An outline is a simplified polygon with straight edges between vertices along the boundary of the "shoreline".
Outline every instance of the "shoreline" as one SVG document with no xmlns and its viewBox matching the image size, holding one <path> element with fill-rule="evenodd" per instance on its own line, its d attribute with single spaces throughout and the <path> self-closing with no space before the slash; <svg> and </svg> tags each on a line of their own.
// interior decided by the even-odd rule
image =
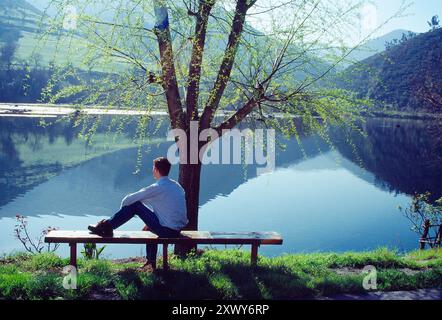
<svg viewBox="0 0 442 320">
<path fill-rule="evenodd" d="M 81 110 L 82 113 L 90 115 L 131 115 L 135 116 L 140 115 L 167 116 L 168 112 L 166 111 L 154 110 L 147 111 L 122 109 L 114 109 L 103 106 L 96 106 L 89 108 L 79 108 L 70 104 L 50 104 L 28 103 L 0 103 L 0 117 L 36 117 L 51 118 L 70 115 Z M 362 115 L 368 118 L 386 118 L 407 120 L 442 120 L 442 115 L 426 113 L 414 113 L 393 111 L 389 112 L 379 111 L 375 111 L 370 114 L 364 114 Z M 219 116 L 225 116 L 233 113 L 228 111 L 224 111 L 219 114 Z M 273 117 L 279 117 L 282 115 L 274 114 Z"/>
<path fill-rule="evenodd" d="M 402 120 L 442 120 L 442 115 L 437 114 L 425 113 L 420 112 L 416 113 L 405 112 L 395 111 L 388 112 L 382 111 L 374 111 L 370 113 L 372 114 L 362 114 L 366 117 L 375 118 L 388 118 Z"/>
<path fill-rule="evenodd" d="M 96 106 L 92 108 L 85 108 L 79 109 L 73 105 L 65 104 L 54 105 L 52 104 L 44 104 L 26 103 L 22 104 L 16 103 L 0 103 L 0 117 L 52 117 L 65 116 L 79 111 L 80 109 L 82 113 L 93 115 L 167 115 L 168 113 L 164 111 L 143 111 L 119 109 L 112 109 L 102 106 Z"/>
</svg>

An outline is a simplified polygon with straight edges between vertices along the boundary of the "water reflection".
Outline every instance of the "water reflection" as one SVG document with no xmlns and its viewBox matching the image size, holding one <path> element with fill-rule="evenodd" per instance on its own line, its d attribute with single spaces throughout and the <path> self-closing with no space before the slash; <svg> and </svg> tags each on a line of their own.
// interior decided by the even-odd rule
<svg viewBox="0 0 442 320">
<path fill-rule="evenodd" d="M 63 171 L 81 164 L 87 161 L 115 151 L 134 147 L 137 145 L 132 141 L 137 125 L 137 118 L 124 122 L 121 135 L 113 136 L 107 132 L 112 122 L 112 117 L 103 117 L 96 133 L 96 144 L 88 144 L 84 141 L 76 138 L 83 128 L 74 126 L 74 121 L 64 121 L 49 120 L 47 126 L 40 125 L 40 119 L 34 118 L 0 118 L 0 207 L 8 203 L 18 196 L 22 195 L 36 186 L 54 177 Z M 154 131 L 154 124 L 150 125 L 148 131 Z M 168 125 L 163 124 L 163 129 L 164 133 Z M 127 181 L 122 178 L 121 183 Z"/>
<path fill-rule="evenodd" d="M 81 128 L 73 126 L 72 122 L 62 121 L 46 127 L 39 126 L 39 119 L 19 118 L 0 118 L 0 206 L 4 206 L 18 196 L 23 195 L 29 190 L 71 168 L 80 167 L 64 173 L 72 178 L 69 183 L 73 186 L 81 182 L 91 186 L 107 186 L 123 194 L 151 182 L 150 167 L 152 159 L 158 155 L 165 154 L 170 143 L 166 142 L 143 147 L 143 159 L 140 173 L 136 175 L 132 174 L 135 169 L 138 149 L 131 143 L 138 121 L 129 121 L 118 139 L 110 141 L 111 137 L 106 133 L 112 117 L 105 117 L 97 131 L 98 143 L 89 147 L 76 137 Z M 440 128 L 439 124 L 413 120 L 369 119 L 362 127 L 366 137 L 357 132 L 339 128 L 331 130 L 332 142 L 340 154 L 358 166 L 346 168 L 354 174 L 381 188 L 390 192 L 410 194 L 430 191 L 434 200 L 442 196 L 442 160 L 440 146 L 434 142 L 434 128 Z M 253 164 L 248 166 L 234 165 L 208 165 L 203 167 L 201 201 L 201 206 L 218 195 L 227 195 L 245 181 L 256 177 L 256 168 Z M 279 138 L 286 146 L 285 150 L 276 149 L 276 168 L 283 168 L 330 151 L 331 146 L 317 136 L 302 136 L 302 149 L 294 139 L 288 140 Z M 168 127 L 165 121 L 156 132 L 157 137 L 165 137 Z M 54 189 L 58 189 L 57 182 L 53 181 Z M 73 149 L 70 154 L 66 154 L 68 149 Z M 150 131 L 157 126 L 153 123 Z M 104 138 L 109 146 L 105 147 Z M 367 171 L 373 174 L 368 176 Z"/>
<path fill-rule="evenodd" d="M 286 140 L 279 138 L 287 146 L 284 150 L 277 148 L 275 174 L 256 177 L 256 166 L 226 165 L 209 165 L 203 167 L 201 186 L 201 203 L 200 226 L 207 229 L 230 230 L 252 229 L 275 230 L 283 233 L 286 240 L 284 248 L 266 248 L 263 252 L 275 253 L 301 251 L 366 249 L 386 245 L 404 248 L 413 248 L 417 242 L 407 223 L 397 211 L 397 205 L 407 206 L 408 196 L 416 192 L 430 191 L 435 199 L 442 196 L 442 173 L 441 150 L 434 137 L 434 131 L 440 128 L 440 123 L 432 122 L 379 119 L 370 119 L 361 127 L 367 137 L 346 129 L 336 128 L 330 131 L 332 146 L 316 136 L 301 134 L 302 149 L 294 139 Z M 163 138 L 155 143 L 148 143 L 142 149 L 143 158 L 139 174 L 135 174 L 138 150 L 133 138 L 137 124 L 136 118 L 127 122 L 122 134 L 115 139 L 107 133 L 113 117 L 105 117 L 97 130 L 96 143 L 89 147 L 76 137 L 80 129 L 67 122 L 60 122 L 44 128 L 38 125 L 39 119 L 19 118 L 0 118 L 0 216 L 4 236 L 0 236 L 0 252 L 20 244 L 11 245 L 10 234 L 12 219 L 17 213 L 34 217 L 35 221 L 44 226 L 50 225 L 66 228 L 80 228 L 97 218 L 89 216 L 106 216 L 116 211 L 123 196 L 153 182 L 150 171 L 153 158 L 165 154 L 171 142 L 163 141 L 168 127 L 166 121 L 159 125 L 155 120 L 149 128 L 149 138 Z M 139 254 L 139 248 L 129 249 L 114 249 L 122 255 Z M 135 220 L 127 229 L 142 227 Z M 171 174 L 173 178 L 178 178 L 176 165 Z"/>
<path fill-rule="evenodd" d="M 332 138 L 340 153 L 348 159 L 374 174 L 376 185 L 387 191 L 411 195 L 418 193 L 430 192 L 432 201 L 442 197 L 442 148 L 435 137 L 436 131 L 442 129 L 441 123 L 436 121 L 432 122 L 413 120 L 378 119 L 369 119 L 363 127 L 366 137 L 354 132 L 350 134 L 355 148 L 344 139 L 345 135 L 342 129 L 333 130 Z"/>
</svg>

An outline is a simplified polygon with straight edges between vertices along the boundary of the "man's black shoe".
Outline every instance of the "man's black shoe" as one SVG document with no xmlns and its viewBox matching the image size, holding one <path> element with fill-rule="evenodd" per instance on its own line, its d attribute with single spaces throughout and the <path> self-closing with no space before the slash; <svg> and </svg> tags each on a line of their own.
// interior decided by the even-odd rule
<svg viewBox="0 0 442 320">
<path fill-rule="evenodd" d="M 90 225 L 88 226 L 88 230 L 92 232 L 91 233 L 98 235 L 102 237 L 113 237 L 113 229 L 109 222 L 107 220 L 103 220 L 94 225 Z"/>
</svg>

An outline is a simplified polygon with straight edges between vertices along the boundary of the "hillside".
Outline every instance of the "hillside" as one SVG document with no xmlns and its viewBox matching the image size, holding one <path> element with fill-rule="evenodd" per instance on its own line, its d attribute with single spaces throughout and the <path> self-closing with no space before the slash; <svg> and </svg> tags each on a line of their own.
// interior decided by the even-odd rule
<svg viewBox="0 0 442 320">
<path fill-rule="evenodd" d="M 36 15 L 40 15 L 43 13 L 42 12 L 32 5 L 26 1 L 24 0 L 2 0 L 0 3 L 0 12 L 3 12 L 8 11 L 8 13 L 13 13 L 17 14 L 19 13 L 28 15 L 26 14 L 32 13 Z"/>
<path fill-rule="evenodd" d="M 407 41 L 366 59 L 360 63 L 349 68 L 345 71 L 342 86 L 359 93 L 361 97 L 374 99 L 379 107 L 403 111 L 442 111 L 442 79 L 440 75 L 442 68 L 442 29 L 437 29 L 433 31 L 418 35 Z"/>
<path fill-rule="evenodd" d="M 13 30 L 17 33 L 18 32 L 37 32 L 37 28 L 38 20 L 42 17 L 42 12 L 30 4 L 23 0 L 2 0 L 0 3 L 0 34 L 3 35 Z M 4 38 L 0 38 L 0 41 L 4 41 Z"/>
<path fill-rule="evenodd" d="M 352 61 L 361 61 L 366 59 L 374 55 L 382 52 L 386 50 L 386 43 L 391 41 L 395 39 L 400 39 L 403 34 L 408 34 L 409 30 L 398 29 L 400 30 L 395 30 L 386 34 L 382 36 L 369 41 L 365 44 L 359 48 L 354 51 L 351 55 L 347 58 Z"/>
<path fill-rule="evenodd" d="M 45 39 L 41 40 L 42 32 L 42 16 L 47 5 L 46 0 L 32 1 L 27 2 L 23 0 L 16 2 L 9 0 L 5 2 L 1 2 L 2 6 L 0 10 L 0 48 L 7 46 L 8 55 L 0 55 L 0 69 L 10 72 L 1 76 L 3 85 L 0 83 L 1 100 L 7 102 L 34 102 L 43 83 L 48 79 L 49 74 L 38 80 L 38 86 L 33 82 L 25 85 L 35 91 L 32 97 L 24 93 L 22 89 L 22 82 L 26 81 L 24 73 L 17 74 L 17 69 L 27 64 L 31 65 L 32 69 L 48 70 L 53 66 L 63 66 L 69 63 L 79 69 L 109 74 L 129 72 L 127 64 L 113 60 L 111 64 L 106 62 L 101 64 L 96 61 L 92 64 L 87 62 L 88 53 L 85 44 L 87 36 L 79 31 L 73 42 L 63 36 L 63 32 L 45 34 Z M 289 50 L 301 55 L 291 75 L 294 81 L 303 80 L 308 77 L 317 77 L 329 68 L 329 64 L 320 58 L 308 53 L 301 54 L 305 49 L 301 47 L 293 46 Z M 247 46 L 252 45 L 256 48 L 267 48 L 270 43 L 278 44 L 278 39 L 267 36 L 247 24 L 243 35 L 244 43 L 239 48 L 235 64 L 245 70 L 249 68 L 250 58 L 245 52 Z M 217 19 L 210 17 L 205 52 L 205 61 L 220 61 L 227 43 L 228 37 L 224 30 L 220 30 Z M 100 10 L 100 3 L 89 8 L 91 15 L 97 14 L 106 22 L 113 22 L 115 12 L 110 8 L 106 13 L 109 17 L 101 16 Z M 134 54 L 147 65 L 151 64 L 155 68 L 157 62 L 141 51 Z M 179 60 L 186 65 L 190 58 L 190 47 L 185 50 L 181 50 Z M 158 44 L 154 39 L 146 37 L 142 44 L 148 48 L 157 48 Z M 138 46 L 138 38 L 128 38 L 121 45 L 125 47 Z M 216 7 L 216 16 L 227 17 L 228 13 L 225 8 Z M 207 77 L 207 79 L 202 79 L 201 87 L 210 87 L 214 79 Z M 263 65 L 271 66 L 273 62 L 273 56 L 265 56 Z M 153 23 L 146 20 L 145 25 L 152 25 Z M 134 12 L 134 15 L 142 15 L 142 12 Z M 238 73 L 234 76 L 241 78 L 242 74 Z M 172 39 L 177 35 L 172 31 Z M 177 6 L 176 10 L 185 10 Z M 216 62 L 213 67 L 218 68 Z M 261 36 L 253 36 L 257 34 Z"/>
<path fill-rule="evenodd" d="M 14 46 L 14 52 L 13 63 L 21 63 L 25 62 L 33 64 L 38 63 L 39 67 L 46 67 L 53 63 L 60 65 L 72 62 L 75 66 L 84 67 L 81 62 L 80 58 L 73 57 L 69 52 L 81 50 L 74 41 L 71 49 L 58 45 L 62 41 L 59 34 L 55 33 L 51 33 L 43 35 L 42 31 L 45 27 L 43 20 L 44 14 L 40 7 L 45 10 L 41 3 L 38 9 L 33 2 L 22 0 L 0 0 L 0 47 L 5 45 Z M 0 57 L 3 62 L 5 57 Z"/>
</svg>

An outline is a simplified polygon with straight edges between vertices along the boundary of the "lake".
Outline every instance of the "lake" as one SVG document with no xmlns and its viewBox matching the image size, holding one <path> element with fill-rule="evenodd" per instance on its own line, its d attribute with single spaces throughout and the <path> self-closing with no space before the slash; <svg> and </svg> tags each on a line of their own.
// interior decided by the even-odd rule
<svg viewBox="0 0 442 320">
<path fill-rule="evenodd" d="M 284 236 L 284 245 L 261 248 L 260 253 L 271 256 L 287 253 L 330 251 L 369 250 L 387 246 L 402 251 L 418 249 L 418 236 L 410 230 L 411 224 L 399 210 L 397 206 L 408 207 L 412 193 L 430 191 L 433 200 L 442 196 L 442 151 L 438 141 L 441 124 L 427 121 L 371 118 L 360 126 L 366 136 L 347 129 L 335 128 L 330 133 L 331 144 L 314 135 L 301 134 L 301 145 L 294 139 L 280 139 L 286 147 L 277 149 L 276 169 L 273 173 L 257 176 L 255 166 L 233 165 L 209 165 L 202 168 L 199 223 L 200 230 L 223 231 L 277 231 Z M 76 136 L 81 133 L 87 136 L 87 127 L 55 118 L 47 118 L 45 127 L 38 118 L 0 117 L 0 254 L 24 250 L 13 234 L 17 214 L 27 216 L 30 233 L 36 238 L 42 229 L 49 226 L 65 229 L 84 229 L 89 225 L 118 211 L 122 197 L 154 182 L 151 176 L 152 159 L 165 154 L 171 143 L 166 141 L 167 120 L 157 117 L 146 126 L 147 136 L 139 135 L 136 140 L 138 118 L 127 116 L 103 116 L 90 146 Z M 112 258 L 135 256 L 144 254 L 144 247 L 140 245 L 111 245 L 104 250 L 105 256 Z M 125 230 L 139 230 L 144 226 L 140 219 L 134 219 L 120 229 Z M 68 251 L 67 245 L 62 245 L 57 253 L 66 256 Z M 171 172 L 171 178 L 177 179 L 177 166 Z"/>
</svg>

